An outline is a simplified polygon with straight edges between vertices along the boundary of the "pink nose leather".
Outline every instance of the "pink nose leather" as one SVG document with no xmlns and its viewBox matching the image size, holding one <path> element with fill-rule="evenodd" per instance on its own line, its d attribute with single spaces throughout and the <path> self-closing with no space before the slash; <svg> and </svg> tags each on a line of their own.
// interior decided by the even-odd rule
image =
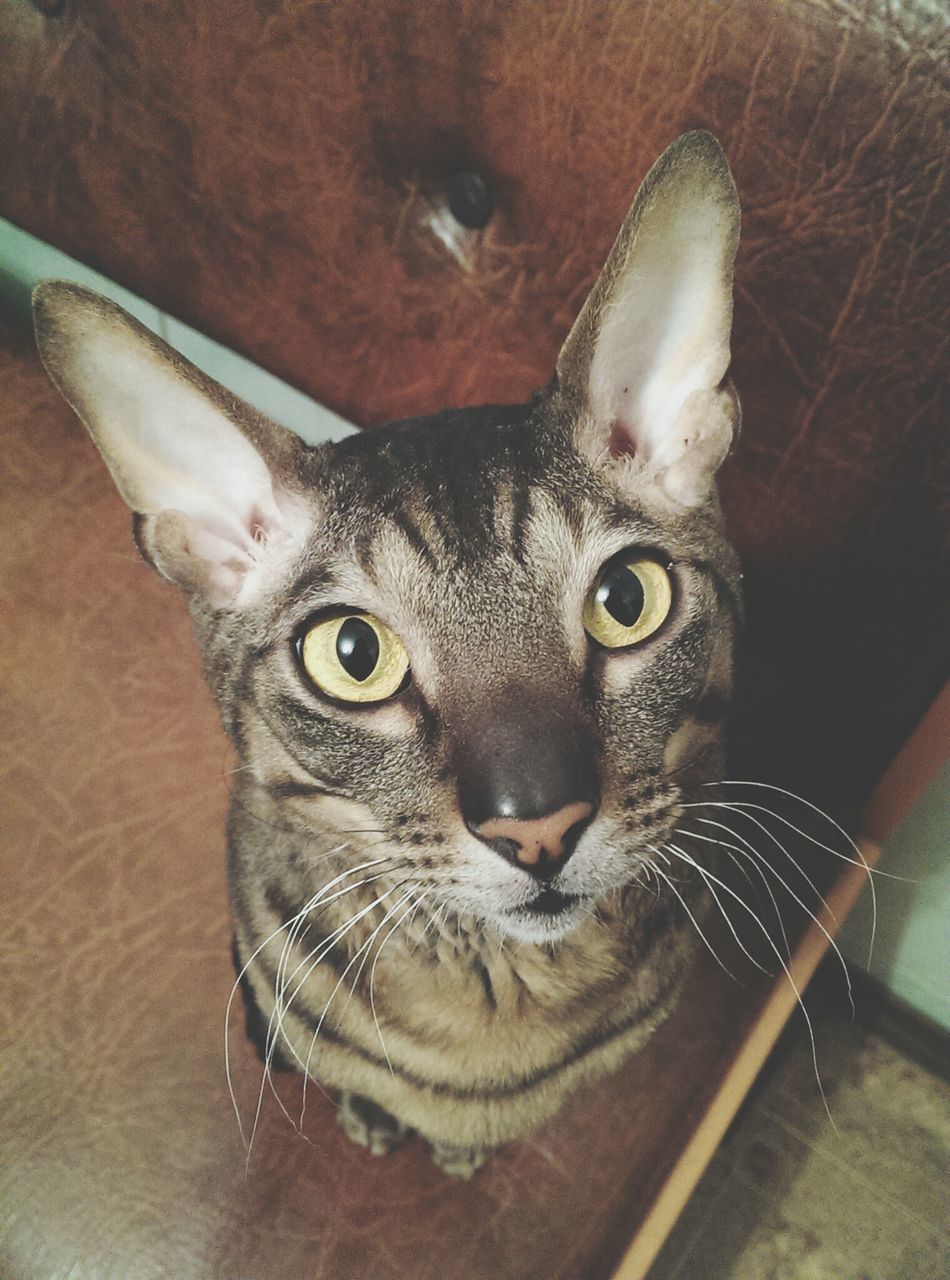
<svg viewBox="0 0 950 1280">
<path fill-rule="evenodd" d="M 485 840 L 500 838 L 511 840 L 518 846 L 516 861 L 525 866 L 535 866 L 543 861 L 558 862 L 565 856 L 564 839 L 569 830 L 577 824 L 590 818 L 594 807 L 588 802 L 573 802 L 554 812 L 537 819 L 527 820 L 503 817 L 490 819 L 478 825 L 478 834 Z"/>
</svg>

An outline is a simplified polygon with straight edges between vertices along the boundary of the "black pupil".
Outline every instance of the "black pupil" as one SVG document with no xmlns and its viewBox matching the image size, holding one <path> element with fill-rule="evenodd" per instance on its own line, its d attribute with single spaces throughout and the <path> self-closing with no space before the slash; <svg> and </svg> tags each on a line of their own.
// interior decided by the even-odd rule
<svg viewBox="0 0 950 1280">
<path fill-rule="evenodd" d="M 361 682 L 366 680 L 374 671 L 379 661 L 379 642 L 377 632 L 363 619 L 351 617 L 343 623 L 337 634 L 336 651 L 339 662 L 346 672 L 355 680 Z"/>
<path fill-rule="evenodd" d="M 641 616 L 644 605 L 644 594 L 642 585 L 636 574 L 624 564 L 618 564 L 605 573 L 597 590 L 596 599 L 621 626 L 632 627 Z"/>
</svg>

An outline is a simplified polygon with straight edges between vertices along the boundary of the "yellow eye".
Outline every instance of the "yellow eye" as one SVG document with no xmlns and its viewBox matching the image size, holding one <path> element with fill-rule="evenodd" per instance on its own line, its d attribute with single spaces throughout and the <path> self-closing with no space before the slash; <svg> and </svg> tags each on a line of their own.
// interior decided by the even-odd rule
<svg viewBox="0 0 950 1280">
<path fill-rule="evenodd" d="M 363 613 L 351 613 L 319 620 L 306 631 L 299 642 L 298 650 L 301 663 L 308 677 L 323 692 L 340 701 L 352 703 L 374 703 L 390 698 L 404 687 L 409 671 L 408 655 L 402 643 L 387 626 L 371 615 Z"/>
<path fill-rule="evenodd" d="M 602 572 L 595 587 L 586 600 L 583 612 L 583 625 L 590 636 L 604 647 L 614 649 L 634 645 L 655 633 L 668 616 L 672 603 L 672 584 L 667 570 L 655 560 L 633 556 L 612 561 Z"/>
</svg>

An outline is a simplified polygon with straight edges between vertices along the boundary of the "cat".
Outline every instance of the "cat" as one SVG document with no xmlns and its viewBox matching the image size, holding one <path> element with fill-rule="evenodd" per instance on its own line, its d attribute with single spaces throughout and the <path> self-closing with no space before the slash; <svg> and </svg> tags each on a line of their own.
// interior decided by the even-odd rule
<svg viewBox="0 0 950 1280">
<path fill-rule="evenodd" d="M 670 1012 L 692 955 L 705 886 L 672 867 L 669 849 L 684 803 L 722 770 L 741 602 L 739 564 L 725 532 L 714 481 L 739 425 L 738 401 L 728 375 L 739 199 L 721 147 L 700 130 L 676 139 L 645 177 L 606 264 L 562 348 L 552 381 L 523 405 L 452 409 L 312 447 L 240 402 L 107 300 L 68 282 L 46 281 L 34 294 L 38 346 L 48 373 L 89 429 L 133 515 L 135 540 L 146 561 L 186 593 L 213 697 L 239 758 L 227 831 L 234 948 L 249 1026 L 268 1068 L 284 1065 L 338 1091 L 344 1130 L 379 1154 L 416 1131 L 446 1172 L 468 1177 L 492 1150 L 549 1118 L 578 1084 L 616 1068 Z"/>
</svg>

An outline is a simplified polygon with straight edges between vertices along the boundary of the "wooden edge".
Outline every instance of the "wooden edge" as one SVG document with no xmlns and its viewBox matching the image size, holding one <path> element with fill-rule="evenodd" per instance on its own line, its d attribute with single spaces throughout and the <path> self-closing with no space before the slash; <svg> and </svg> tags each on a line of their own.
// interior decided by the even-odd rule
<svg viewBox="0 0 950 1280">
<path fill-rule="evenodd" d="M 708 1164 L 797 1003 L 797 995 L 790 980 L 783 974 L 777 980 L 714 1097 L 648 1211 L 615 1271 L 612 1280 L 643 1280 Z M 866 881 L 868 872 L 861 865 L 849 865 L 831 886 L 822 923 L 832 936 L 848 913 Z M 814 921 L 801 937 L 788 965 L 794 985 L 802 993 L 830 944 L 822 929 Z M 870 868 L 879 860 L 879 846 L 868 840 L 861 840 L 858 845 Z"/>
<path fill-rule="evenodd" d="M 894 758 L 876 787 L 862 815 L 861 829 L 878 844 L 891 833 L 936 774 L 946 759 L 950 742 L 950 683 L 948 683 L 935 700 L 916 729 Z"/>
</svg>

